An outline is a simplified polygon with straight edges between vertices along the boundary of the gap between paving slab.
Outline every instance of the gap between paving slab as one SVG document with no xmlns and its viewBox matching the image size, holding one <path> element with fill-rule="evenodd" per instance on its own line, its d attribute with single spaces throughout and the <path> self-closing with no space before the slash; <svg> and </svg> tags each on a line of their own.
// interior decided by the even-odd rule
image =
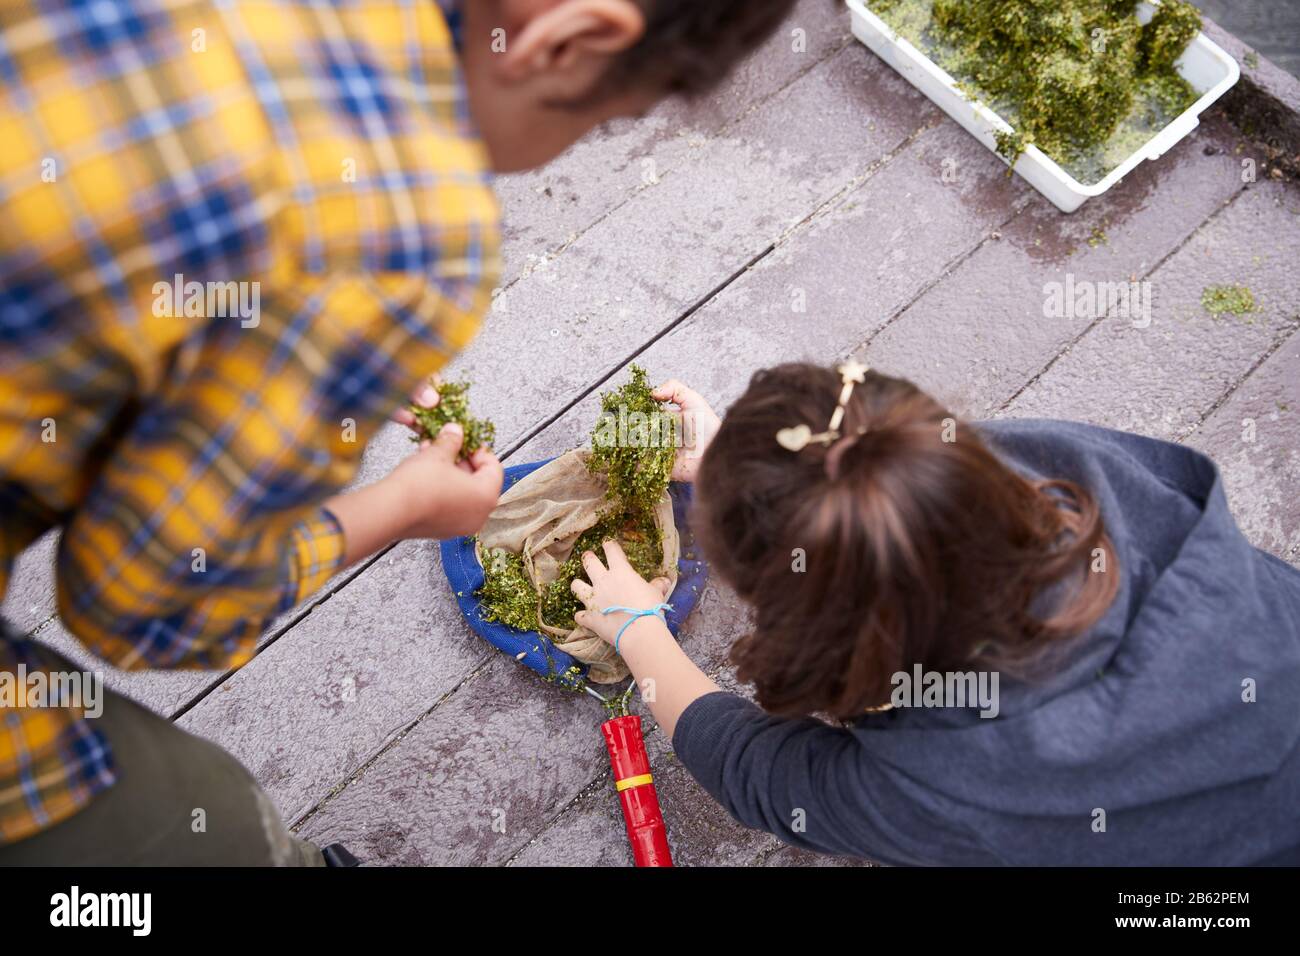
<svg viewBox="0 0 1300 956">
<path fill-rule="evenodd" d="M 1293 334 L 1218 407 L 1184 442 L 1212 456 L 1221 470 L 1230 507 L 1249 541 L 1300 568 L 1300 333 Z"/>
</svg>

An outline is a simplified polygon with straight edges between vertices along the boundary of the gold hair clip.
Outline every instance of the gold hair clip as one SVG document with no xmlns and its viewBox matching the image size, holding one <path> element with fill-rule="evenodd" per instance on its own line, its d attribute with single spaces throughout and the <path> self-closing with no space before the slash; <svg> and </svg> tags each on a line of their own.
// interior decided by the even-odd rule
<svg viewBox="0 0 1300 956">
<path fill-rule="evenodd" d="M 863 383 L 869 367 L 851 359 L 838 367 L 843 383 L 837 406 L 826 431 L 814 434 L 808 425 L 803 424 L 779 430 L 776 435 L 777 442 L 784 448 L 792 452 L 799 452 L 812 443 L 820 443 L 828 446 L 841 437 L 839 429 L 845 414 L 845 409 L 856 384 Z"/>
</svg>

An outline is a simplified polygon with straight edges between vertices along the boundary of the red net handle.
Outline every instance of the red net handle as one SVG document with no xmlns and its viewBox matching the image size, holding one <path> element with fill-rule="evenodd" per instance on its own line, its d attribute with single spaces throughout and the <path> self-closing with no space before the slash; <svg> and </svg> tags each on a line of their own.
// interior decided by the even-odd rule
<svg viewBox="0 0 1300 956">
<path fill-rule="evenodd" d="M 608 751 L 616 789 L 621 801 L 626 827 L 636 867 L 672 867 L 672 863 L 666 830 L 652 778 L 648 756 L 645 748 L 639 716 L 626 716 L 608 720 L 601 726 Z"/>
</svg>

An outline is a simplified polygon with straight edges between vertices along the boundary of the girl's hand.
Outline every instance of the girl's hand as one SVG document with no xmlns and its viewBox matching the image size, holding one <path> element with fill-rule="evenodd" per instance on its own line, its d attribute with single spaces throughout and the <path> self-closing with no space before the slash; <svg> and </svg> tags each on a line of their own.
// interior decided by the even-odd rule
<svg viewBox="0 0 1300 956">
<path fill-rule="evenodd" d="M 670 379 L 651 393 L 656 400 L 677 405 L 682 426 L 683 447 L 678 450 L 671 477 L 675 481 L 693 482 L 700 460 L 720 426 L 720 419 L 702 396 L 676 379 Z"/>
<path fill-rule="evenodd" d="M 628 607 L 639 610 L 651 608 L 665 601 L 671 589 L 671 582 L 664 576 L 648 583 L 632 568 L 619 544 L 615 541 L 605 541 L 603 547 L 608 567 L 590 550 L 582 555 L 582 562 L 590 582 L 575 578 L 571 586 L 573 592 L 587 609 L 576 614 L 575 622 L 592 631 L 608 643 L 613 644 L 619 629 L 630 616 L 622 611 L 609 614 L 600 613 L 605 608 L 616 606 Z"/>
</svg>

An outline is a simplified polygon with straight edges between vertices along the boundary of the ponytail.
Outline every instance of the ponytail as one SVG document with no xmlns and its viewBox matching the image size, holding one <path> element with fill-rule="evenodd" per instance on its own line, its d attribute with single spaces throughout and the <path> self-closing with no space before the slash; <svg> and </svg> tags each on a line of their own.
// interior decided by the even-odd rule
<svg viewBox="0 0 1300 956">
<path fill-rule="evenodd" d="M 741 680 L 754 683 L 760 704 L 775 714 L 829 713 L 847 719 L 889 701 L 892 675 L 918 664 L 933 670 L 970 669 L 973 660 L 1015 673 L 1032 673 L 1052 648 L 1090 628 L 1112 602 L 1119 584 L 1115 559 L 1095 498 L 1069 481 L 1032 482 L 1006 467 L 968 426 L 946 441 L 954 416 L 911 383 L 870 372 L 845 406 L 843 440 L 793 453 L 773 440 L 778 430 L 803 423 L 821 429 L 835 408 L 840 379 L 832 370 L 798 363 L 760 372 L 726 417 L 701 464 L 697 488 L 698 530 L 713 568 L 754 606 L 754 627 L 731 650 Z"/>
</svg>

